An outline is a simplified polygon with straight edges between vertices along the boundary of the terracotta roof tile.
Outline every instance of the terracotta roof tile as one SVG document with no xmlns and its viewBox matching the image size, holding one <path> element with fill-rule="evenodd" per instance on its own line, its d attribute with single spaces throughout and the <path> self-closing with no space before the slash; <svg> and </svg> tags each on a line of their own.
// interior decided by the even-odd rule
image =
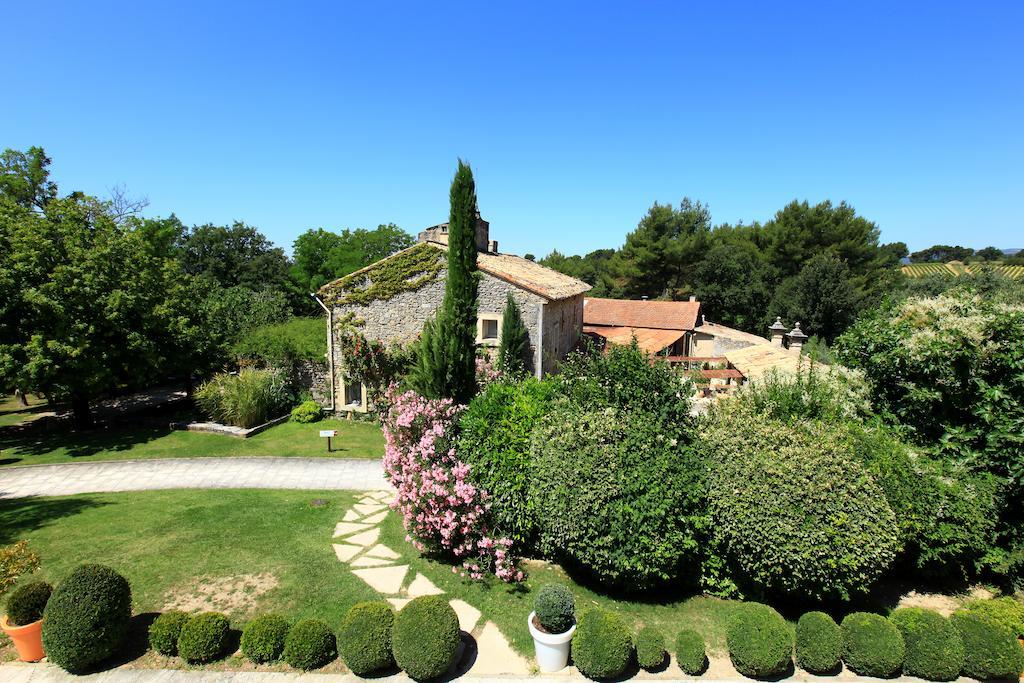
<svg viewBox="0 0 1024 683">
<path fill-rule="evenodd" d="M 635 336 L 639 348 L 649 353 L 657 353 L 676 342 L 684 335 L 686 331 L 642 328 L 595 326 L 584 325 L 584 332 L 603 336 L 609 343 L 626 346 L 630 344 Z"/>
<path fill-rule="evenodd" d="M 620 327 L 629 327 L 687 331 L 695 328 L 700 308 L 700 302 L 692 301 L 656 301 L 586 298 L 584 302 L 584 324 Z"/>
</svg>

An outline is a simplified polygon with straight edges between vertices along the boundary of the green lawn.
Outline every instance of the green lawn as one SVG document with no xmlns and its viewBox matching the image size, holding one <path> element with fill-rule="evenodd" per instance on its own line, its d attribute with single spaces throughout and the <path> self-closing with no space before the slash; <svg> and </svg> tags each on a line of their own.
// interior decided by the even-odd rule
<svg viewBox="0 0 1024 683">
<path fill-rule="evenodd" d="M 172 430 L 167 427 L 148 426 L 103 428 L 85 432 L 49 432 L 33 430 L 26 431 L 0 425 L 0 466 L 130 459 L 204 457 L 255 456 L 289 456 L 355 458 L 380 458 L 383 454 L 384 442 L 380 427 L 376 423 L 339 420 L 324 420 L 313 424 L 282 423 L 248 439 L 212 434 Z M 326 440 L 319 437 L 320 429 L 337 429 L 340 435 L 332 441 L 334 453 L 326 453 Z"/>
<path fill-rule="evenodd" d="M 30 421 L 49 408 L 46 402 L 30 395 L 28 399 L 29 406 L 25 406 L 13 396 L 0 396 L 0 428 Z"/>
<path fill-rule="evenodd" d="M 335 626 L 352 603 L 379 597 L 335 558 L 331 545 L 332 530 L 354 499 L 351 493 L 236 490 L 200 491 L 188 490 L 85 495 L 0 502 L 0 545 L 25 538 L 42 559 L 41 577 L 56 582 L 80 562 L 98 562 L 111 565 L 131 580 L 137 613 L 162 609 L 171 601 L 199 593 L 245 575 L 272 575 L 278 585 L 262 595 L 251 592 L 243 607 L 226 610 L 239 625 L 258 611 L 277 610 L 293 618 L 319 616 Z M 660 626 L 672 642 L 677 629 L 687 625 L 703 632 L 712 650 L 723 651 L 725 621 L 737 603 L 702 597 L 667 599 L 661 604 L 621 601 L 602 596 L 572 582 L 555 566 L 534 566 L 525 585 L 511 586 L 498 582 L 472 583 L 453 574 L 449 565 L 424 559 L 407 543 L 399 518 L 392 513 L 383 525 L 382 542 L 404 555 L 401 559 L 454 597 L 459 597 L 482 610 L 485 619 L 493 620 L 521 653 L 532 657 L 532 645 L 526 625 L 536 588 L 548 582 L 563 582 L 573 587 L 580 609 L 596 605 L 612 608 L 638 626 L 646 624 Z M 327 502 L 322 508 L 309 505 L 315 497 Z"/>
</svg>

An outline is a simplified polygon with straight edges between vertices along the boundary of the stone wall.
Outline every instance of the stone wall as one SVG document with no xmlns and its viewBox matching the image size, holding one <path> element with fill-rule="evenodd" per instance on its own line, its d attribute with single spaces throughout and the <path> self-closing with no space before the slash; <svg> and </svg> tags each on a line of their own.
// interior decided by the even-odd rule
<svg viewBox="0 0 1024 683">
<path fill-rule="evenodd" d="M 327 361 L 319 361 L 305 360 L 297 363 L 291 375 L 292 384 L 300 391 L 308 391 L 316 402 L 326 409 L 330 404 L 330 388 L 329 367 Z"/>
</svg>

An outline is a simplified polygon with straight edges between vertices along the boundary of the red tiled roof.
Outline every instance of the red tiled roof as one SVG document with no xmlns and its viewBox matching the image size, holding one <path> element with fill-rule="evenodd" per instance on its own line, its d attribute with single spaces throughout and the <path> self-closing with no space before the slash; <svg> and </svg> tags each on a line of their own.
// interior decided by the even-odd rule
<svg viewBox="0 0 1024 683">
<path fill-rule="evenodd" d="M 592 325 L 692 331 L 696 325 L 701 302 L 693 301 L 656 301 L 584 298 L 584 325 Z"/>
<path fill-rule="evenodd" d="M 725 368 L 723 369 L 704 369 L 700 370 L 700 374 L 707 379 L 740 379 L 744 377 L 743 373 L 733 368 Z"/>
<path fill-rule="evenodd" d="M 595 326 L 584 325 L 583 332 L 600 335 L 609 343 L 625 346 L 631 344 L 633 337 L 637 340 L 638 347 L 648 353 L 657 353 L 676 342 L 684 335 L 684 331 L 641 328 Z"/>
</svg>

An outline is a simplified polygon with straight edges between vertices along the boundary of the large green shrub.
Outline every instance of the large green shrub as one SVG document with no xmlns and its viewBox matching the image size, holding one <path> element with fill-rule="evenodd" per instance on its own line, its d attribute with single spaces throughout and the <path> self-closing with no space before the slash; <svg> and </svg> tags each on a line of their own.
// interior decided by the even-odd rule
<svg viewBox="0 0 1024 683">
<path fill-rule="evenodd" d="M 260 664 L 278 660 L 282 655 L 284 650 L 286 637 L 290 629 L 290 623 L 283 617 L 276 614 L 266 614 L 257 617 L 248 623 L 243 630 L 240 643 L 242 653 L 253 663 Z"/>
<path fill-rule="evenodd" d="M 880 615 L 863 612 L 855 612 L 846 616 L 842 621 L 843 643 L 843 659 L 847 667 L 855 673 L 866 676 L 885 678 L 891 677 L 898 673 L 903 664 L 905 655 L 905 646 L 900 632 L 895 625 Z"/>
<path fill-rule="evenodd" d="M 842 655 L 843 642 L 841 629 L 829 615 L 822 612 L 812 611 L 802 615 L 797 623 L 796 634 L 796 664 L 809 673 L 820 675 L 829 674 L 838 668 Z"/>
<path fill-rule="evenodd" d="M 196 392 L 195 399 L 202 410 L 217 422 L 244 428 L 251 428 L 278 417 L 285 411 L 289 402 L 289 395 L 284 376 L 278 370 L 244 369 L 236 374 L 220 374 L 203 384 Z"/>
<path fill-rule="evenodd" d="M 554 390 L 553 384 L 529 377 L 516 381 L 500 381 L 491 383 L 471 401 L 461 418 L 458 451 L 460 459 L 470 465 L 470 478 L 490 494 L 492 504 L 490 512 L 496 534 L 512 539 L 517 548 L 530 546 L 536 533 L 536 519 L 529 495 L 531 474 L 530 441 L 534 426 L 547 413 Z"/>
<path fill-rule="evenodd" d="M 889 618 L 899 630 L 903 638 L 906 651 L 903 669 L 905 674 L 933 681 L 951 681 L 958 677 L 963 666 L 965 657 L 964 645 L 958 630 L 950 621 L 936 612 L 920 608 L 901 608 L 894 611 Z"/>
<path fill-rule="evenodd" d="M 42 631 L 43 645 L 49 661 L 72 673 L 83 673 L 113 654 L 124 641 L 131 617 L 131 589 L 127 580 L 112 569 L 101 565 L 85 564 L 78 567 L 56 587 L 46 606 Z"/>
<path fill-rule="evenodd" d="M 392 645 L 394 658 L 398 666 L 412 678 L 419 681 L 435 678 L 443 674 L 453 664 L 460 640 L 458 616 L 442 596 L 433 595 L 413 599 L 401 609 L 395 617 L 392 633 Z"/>
<path fill-rule="evenodd" d="M 699 540 L 705 523 L 703 467 L 683 432 L 652 421 L 649 415 L 610 408 L 587 410 L 562 402 L 539 424 L 533 435 L 534 472 L 530 496 L 541 529 L 539 547 L 544 554 L 584 570 L 606 586 L 634 591 L 647 590 L 699 574 Z"/>
<path fill-rule="evenodd" d="M 723 550 L 737 580 L 745 581 L 749 588 L 770 593 L 816 599 L 843 598 L 866 590 L 890 566 L 899 548 L 895 516 L 878 484 L 856 457 L 841 426 L 807 422 L 786 423 L 738 412 L 721 411 L 704 435 L 704 446 L 712 462 L 709 497 L 715 541 Z"/>
<path fill-rule="evenodd" d="M 1024 604 L 1013 597 L 1006 596 L 998 598 L 981 600 L 970 600 L 964 604 L 963 609 L 1001 627 L 1016 638 L 1024 638 Z"/>
<path fill-rule="evenodd" d="M 997 680 L 1017 679 L 1024 668 L 1024 650 L 1016 639 L 1002 626 L 975 613 L 962 610 L 953 614 L 950 620 L 959 632 L 963 643 L 965 655 L 962 674 L 980 680 Z"/>
<path fill-rule="evenodd" d="M 572 626 L 575 619 L 575 606 L 573 593 L 566 586 L 555 584 L 547 584 L 540 589 L 535 600 L 535 613 L 542 627 L 551 634 L 566 633 Z"/>
<path fill-rule="evenodd" d="M 359 603 L 352 607 L 343 618 L 338 636 L 338 648 L 347 667 L 354 673 L 361 676 L 392 666 L 395 662 L 392 650 L 392 630 L 394 622 L 394 614 L 388 603 L 381 601 Z"/>
<path fill-rule="evenodd" d="M 216 612 L 204 612 L 191 617 L 182 627 L 178 639 L 178 654 L 189 663 L 206 663 L 218 659 L 225 651 L 229 634 L 230 624 L 228 618 L 223 614 Z"/>
<path fill-rule="evenodd" d="M 782 674 L 791 664 L 793 646 L 793 637 L 789 627 L 781 615 L 769 606 L 757 603 L 746 603 L 730 618 L 727 628 L 727 643 L 730 659 L 738 672 L 749 677 L 764 677 Z"/>
<path fill-rule="evenodd" d="M 635 646 L 638 665 L 645 670 L 650 671 L 657 669 L 663 665 L 667 654 L 664 634 L 658 629 L 652 626 L 646 626 L 638 632 Z"/>
<path fill-rule="evenodd" d="M 283 653 L 284 660 L 292 667 L 305 671 L 316 669 L 325 665 L 337 657 L 337 647 L 336 638 L 329 625 L 319 619 L 307 619 L 298 622 L 290 629 L 286 638 Z"/>
<path fill-rule="evenodd" d="M 630 629 L 617 614 L 600 608 L 595 608 L 588 611 L 581 616 L 572 639 L 571 649 L 574 663 L 581 673 L 591 679 L 601 679 L 614 678 L 624 672 L 629 663 L 633 653 L 633 645 Z"/>
<path fill-rule="evenodd" d="M 303 424 L 313 423 L 319 421 L 322 417 L 322 407 L 315 401 L 309 400 L 303 402 L 291 410 L 290 421 Z"/>
<path fill-rule="evenodd" d="M 42 617 L 47 603 L 52 593 L 52 588 L 49 583 L 42 581 L 32 581 L 21 585 L 11 593 L 7 601 L 7 614 L 9 623 L 13 626 L 24 626 L 39 621 Z"/>
<path fill-rule="evenodd" d="M 868 387 L 858 374 L 840 372 L 808 362 L 799 367 L 796 373 L 783 373 L 771 370 L 739 391 L 735 397 L 736 408 L 761 416 L 785 422 L 804 420 L 816 420 L 835 423 L 860 420 L 871 414 Z"/>
<path fill-rule="evenodd" d="M 240 337 L 233 347 L 233 354 L 241 361 L 286 369 L 303 360 L 323 361 L 327 352 L 326 335 L 326 325 L 322 316 L 312 318 L 292 318 L 285 322 L 260 326 L 250 330 Z"/>
<path fill-rule="evenodd" d="M 160 614 L 151 624 L 148 631 L 148 635 L 150 647 L 159 654 L 166 656 L 176 656 L 178 652 L 178 641 L 183 626 L 190 619 L 190 615 L 180 610 L 170 610 Z"/>
<path fill-rule="evenodd" d="M 686 674 L 692 676 L 702 675 L 708 664 L 705 642 L 703 638 L 697 631 L 690 629 L 683 629 L 677 634 L 676 645 L 676 656 L 679 667 Z"/>
</svg>

